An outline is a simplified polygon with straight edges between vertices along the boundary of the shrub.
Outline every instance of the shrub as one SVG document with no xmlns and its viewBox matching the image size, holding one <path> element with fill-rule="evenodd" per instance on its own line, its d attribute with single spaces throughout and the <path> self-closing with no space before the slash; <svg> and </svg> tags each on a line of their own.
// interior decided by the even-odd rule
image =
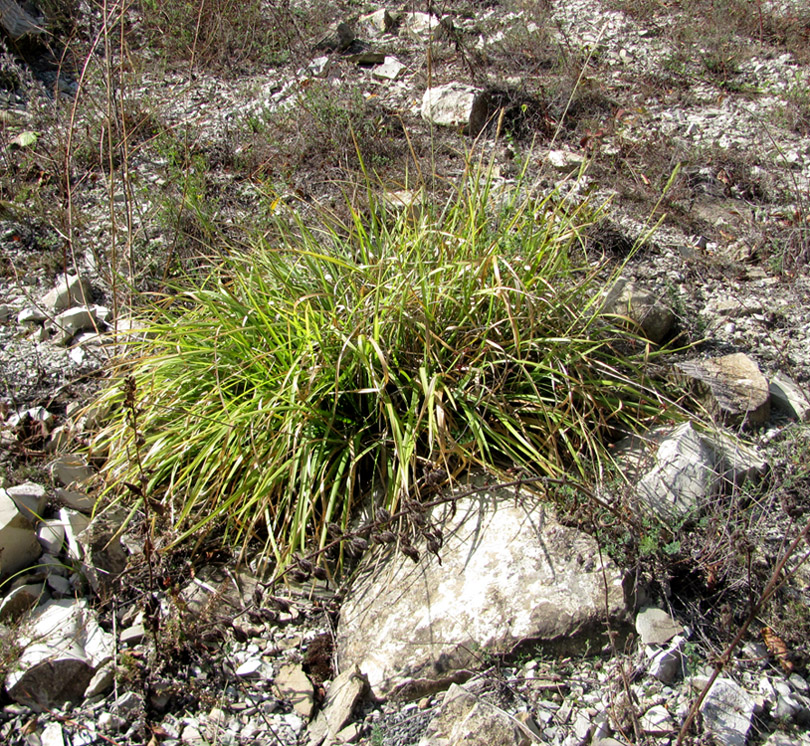
<svg viewBox="0 0 810 746">
<path fill-rule="evenodd" d="M 474 175 L 441 210 L 413 209 L 396 217 L 369 193 L 370 210 L 364 215 L 351 208 L 347 222 L 321 210 L 313 223 L 305 223 L 299 210 L 273 202 L 273 223 L 249 255 L 229 257 L 202 286 L 180 293 L 157 308 L 146 340 L 136 344 L 134 362 L 124 365 L 102 398 L 114 413 L 97 441 L 111 456 L 104 472 L 113 494 L 123 499 L 125 481 L 141 485 L 132 492 L 160 501 L 183 537 L 222 525 L 225 541 L 245 544 L 261 535 L 265 552 L 283 563 L 293 552 L 325 543 L 330 522 L 346 528 L 359 509 L 395 511 L 404 499 L 418 499 L 427 482 L 425 472 L 441 470 L 449 475 L 476 464 L 499 476 L 515 465 L 539 474 L 587 476 L 597 466 L 609 439 L 661 414 L 663 400 L 644 375 L 650 349 L 623 324 L 600 313 L 605 267 L 589 265 L 581 248 L 581 230 L 600 213 L 556 194 L 540 199 L 495 190 L 490 180 Z M 136 384 L 136 424 L 122 407 L 124 378 Z"/>
</svg>

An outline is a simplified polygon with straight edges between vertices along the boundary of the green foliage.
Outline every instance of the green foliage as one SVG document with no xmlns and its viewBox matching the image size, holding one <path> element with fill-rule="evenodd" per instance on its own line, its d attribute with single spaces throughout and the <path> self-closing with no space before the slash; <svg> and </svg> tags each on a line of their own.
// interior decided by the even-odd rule
<svg viewBox="0 0 810 746">
<path fill-rule="evenodd" d="M 586 478 L 612 433 L 634 431 L 641 421 L 662 415 L 663 401 L 646 380 L 647 345 L 600 313 L 600 292 L 606 280 L 602 268 L 579 264 L 580 229 L 594 212 L 557 195 L 540 201 L 495 191 L 479 172 L 469 178 L 443 210 L 392 215 L 369 193 L 370 214 L 351 209 L 348 222 L 320 211 L 314 224 L 305 224 L 300 212 L 275 201 L 272 223 L 249 255 L 230 258 L 201 285 L 169 299 L 157 309 L 146 339 L 133 350 L 136 362 L 120 372 L 136 379 L 140 432 L 133 432 L 120 409 L 96 441 L 111 454 L 104 474 L 120 500 L 124 481 L 143 485 L 143 494 L 161 500 L 184 538 L 222 523 L 227 544 L 264 537 L 264 552 L 283 562 L 294 552 L 326 543 L 329 522 L 345 526 L 372 498 L 393 513 L 405 497 L 418 497 L 424 466 L 439 463 L 448 473 L 476 464 L 498 475 L 516 463 L 540 474 L 576 473 Z M 108 404 L 121 404 L 123 388 L 115 381 L 102 398 Z"/>
</svg>

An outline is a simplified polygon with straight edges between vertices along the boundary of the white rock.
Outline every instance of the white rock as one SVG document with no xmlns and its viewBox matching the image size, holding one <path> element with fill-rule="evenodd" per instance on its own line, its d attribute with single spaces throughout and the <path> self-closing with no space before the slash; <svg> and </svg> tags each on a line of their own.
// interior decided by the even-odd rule
<svg viewBox="0 0 810 746">
<path fill-rule="evenodd" d="M 753 715 L 755 704 L 751 696 L 734 681 L 727 678 L 717 678 L 702 704 L 701 709 L 706 727 L 723 746 L 745 746 Z"/>
<path fill-rule="evenodd" d="M 379 79 L 391 80 L 395 80 L 399 75 L 405 66 L 394 57 L 390 56 L 386 56 L 384 62 L 380 65 L 376 66 L 372 71 L 372 76 Z"/>
<path fill-rule="evenodd" d="M 47 314 L 37 308 L 26 307 L 19 312 L 17 316 L 17 320 L 18 324 L 32 328 L 44 323 L 48 319 Z"/>
<path fill-rule="evenodd" d="M 769 386 L 772 401 L 776 407 L 784 411 L 789 415 L 803 422 L 810 420 L 810 402 L 804 390 L 797 385 L 791 378 L 779 371 L 771 380 Z"/>
<path fill-rule="evenodd" d="M 58 555 L 61 551 L 65 538 L 65 533 L 64 526 L 61 520 L 55 519 L 48 519 L 41 524 L 37 530 L 37 537 L 41 545 L 45 551 L 54 555 Z"/>
<path fill-rule="evenodd" d="M 47 495 L 44 487 L 35 483 L 28 482 L 8 488 L 4 491 L 14 502 L 21 513 L 32 522 L 40 520 L 45 510 L 47 503 Z"/>
<path fill-rule="evenodd" d="M 40 736 L 40 740 L 41 746 L 64 746 L 64 738 L 62 726 L 59 722 L 52 721 L 45 726 Z"/>
<path fill-rule="evenodd" d="M 90 518 L 82 513 L 68 508 L 61 508 L 59 511 L 59 518 L 65 530 L 65 536 L 68 546 L 68 553 L 71 559 L 77 560 L 81 560 L 83 555 L 81 545 L 77 538 L 88 526 L 90 522 Z"/>
<path fill-rule="evenodd" d="M 648 607 L 640 610 L 636 617 L 635 626 L 643 645 L 662 645 L 668 642 L 683 631 L 683 625 L 679 624 L 664 610 L 652 607 Z"/>
<path fill-rule="evenodd" d="M 670 729 L 674 726 L 674 722 L 668 710 L 663 705 L 657 705 L 650 708 L 640 716 L 640 724 L 644 730 L 659 731 L 665 731 Z"/>
<path fill-rule="evenodd" d="M 59 313 L 73 306 L 88 305 L 92 298 L 92 288 L 90 283 L 85 277 L 74 275 L 69 275 L 66 277 L 62 277 L 54 288 L 46 294 L 42 300 L 42 305 L 53 312 Z"/>
<path fill-rule="evenodd" d="M 576 641 L 577 634 L 596 627 L 606 612 L 620 617 L 626 610 L 622 573 L 608 560 L 602 569 L 593 538 L 558 523 L 549 509 L 540 507 L 530 495 L 493 487 L 473 499 L 459 500 L 455 516 L 444 526 L 445 544 L 440 552 L 442 564 L 423 547 L 419 563 L 402 562 L 400 555 L 385 564 L 376 559 L 359 572 L 342 607 L 337 637 L 338 657 L 344 667 L 359 666 L 379 695 L 408 687 L 413 678 L 441 679 L 451 675 L 454 670 L 476 665 L 478 648 L 495 654 L 508 652 L 524 639 Z M 583 645 L 587 634 L 578 638 Z"/>
<path fill-rule="evenodd" d="M 9 575 L 34 563 L 42 551 L 30 521 L 20 512 L 14 502 L 5 491 L 0 491 L 0 578 Z"/>
<path fill-rule="evenodd" d="M 95 307 L 75 307 L 64 311 L 57 315 L 49 327 L 49 331 L 57 344 L 66 345 L 78 332 L 93 330 L 97 331 L 103 324 L 96 316 Z"/>
<path fill-rule="evenodd" d="M 441 126 L 450 126 L 467 128 L 472 136 L 478 135 L 487 123 L 488 111 L 487 95 L 482 89 L 458 83 L 451 83 L 447 85 L 429 88 L 425 91 L 421 107 L 421 116 L 426 120 Z"/>
</svg>

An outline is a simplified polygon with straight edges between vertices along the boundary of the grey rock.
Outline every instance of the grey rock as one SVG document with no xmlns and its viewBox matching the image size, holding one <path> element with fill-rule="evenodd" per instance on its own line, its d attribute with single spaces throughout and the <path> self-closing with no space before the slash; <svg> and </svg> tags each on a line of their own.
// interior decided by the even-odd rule
<svg viewBox="0 0 810 746">
<path fill-rule="evenodd" d="M 0 602 L 0 622 L 4 622 L 13 621 L 23 614 L 36 606 L 44 596 L 45 590 L 43 583 L 30 583 L 19 586 L 8 593 Z"/>
<path fill-rule="evenodd" d="M 639 611 L 636 617 L 635 626 L 643 645 L 662 645 L 668 642 L 677 635 L 683 632 L 683 626 L 677 622 L 664 610 L 652 607 L 648 607 Z"/>
<path fill-rule="evenodd" d="M 5 492 L 14 502 L 21 514 L 33 522 L 41 519 L 44 513 L 47 503 L 47 494 L 45 488 L 41 485 L 27 481 L 26 483 L 7 488 Z"/>
<path fill-rule="evenodd" d="M 354 32 L 349 24 L 345 22 L 339 22 L 329 34 L 316 43 L 315 49 L 320 50 L 334 52 L 341 52 L 346 50 L 352 45 L 356 38 Z"/>
<path fill-rule="evenodd" d="M 49 333 L 57 344 L 67 345 L 78 333 L 85 331 L 97 331 L 104 325 L 97 317 L 95 308 L 82 306 L 68 309 L 58 314 L 48 328 Z"/>
<path fill-rule="evenodd" d="M 769 387 L 772 402 L 777 408 L 803 422 L 810 420 L 810 403 L 803 389 L 798 386 L 790 377 L 779 372 L 771 379 Z"/>
<path fill-rule="evenodd" d="M 75 306 L 88 306 L 92 300 L 92 287 L 90 282 L 84 277 L 76 275 L 67 275 L 66 277 L 62 277 L 54 288 L 46 294 L 42 300 L 42 305 L 54 313 L 58 313 Z"/>
<path fill-rule="evenodd" d="M 90 585 L 98 596 L 104 598 L 109 594 L 115 581 L 124 570 L 127 562 L 127 557 L 115 527 L 101 517 L 96 517 L 89 525 L 75 537 L 81 549 L 82 561 L 82 570 Z"/>
<path fill-rule="evenodd" d="M 314 687 L 300 665 L 294 664 L 284 664 L 280 669 L 274 683 L 280 698 L 289 701 L 292 705 L 294 710 L 307 720 L 311 717 L 314 706 Z"/>
<path fill-rule="evenodd" d="M 659 296 L 637 287 L 632 283 L 621 279 L 614 286 L 608 294 L 605 304 L 606 311 L 627 318 L 640 329 L 647 338 L 654 343 L 659 344 L 663 341 L 672 328 L 675 318 L 674 313 L 662 300 Z"/>
<path fill-rule="evenodd" d="M 0 323 L 8 322 L 13 316 L 13 308 L 7 304 L 0 304 Z"/>
<path fill-rule="evenodd" d="M 727 746 L 745 746 L 752 720 L 755 704 L 753 698 L 733 680 L 726 678 L 718 678 L 714 683 L 701 706 L 705 728 L 721 743 Z"/>
<path fill-rule="evenodd" d="M 17 316 L 17 324 L 31 328 L 36 327 L 44 323 L 48 318 L 47 314 L 38 308 L 26 307 L 21 310 Z"/>
<path fill-rule="evenodd" d="M 419 742 L 419 746 L 528 746 L 541 741 L 534 733 L 515 718 L 500 708 L 468 691 L 461 686 L 453 684 L 445 694 L 440 711 L 431 721 L 425 734 Z"/>
<path fill-rule="evenodd" d="M 684 673 L 685 661 L 683 650 L 687 639 L 683 636 L 676 636 L 667 647 L 662 650 L 653 653 L 650 663 L 649 672 L 651 676 L 665 684 L 671 684 L 676 678 Z"/>
<path fill-rule="evenodd" d="M 65 487 L 70 488 L 80 485 L 88 480 L 93 476 L 94 472 L 93 468 L 89 466 L 85 457 L 80 454 L 63 454 L 56 459 L 51 465 L 51 469 L 54 479 Z"/>
<path fill-rule="evenodd" d="M 95 504 L 95 500 L 85 493 L 79 491 L 62 488 L 57 488 L 54 494 L 57 501 L 66 507 L 87 514 L 92 513 Z"/>
<path fill-rule="evenodd" d="M 137 623 L 121 631 L 119 638 L 121 644 L 136 644 L 142 641 L 146 635 L 146 631 L 145 626 L 141 623 Z"/>
<path fill-rule="evenodd" d="M 770 393 L 768 383 L 753 360 L 742 353 L 733 354 L 706 360 L 686 361 L 676 364 L 675 368 L 688 379 L 694 382 L 708 409 L 723 422 L 730 426 L 746 425 L 755 426 L 763 424 L 768 418 L 770 413 Z"/>
<path fill-rule="evenodd" d="M 61 508 L 59 511 L 59 518 L 64 527 L 65 533 L 65 537 L 68 547 L 68 554 L 70 558 L 77 561 L 82 559 L 82 547 L 77 537 L 89 526 L 90 518 L 82 513 L 68 508 Z"/>
<path fill-rule="evenodd" d="M 644 730 L 653 731 L 665 731 L 674 727 L 674 721 L 668 710 L 663 705 L 655 705 L 644 712 L 639 719 L 641 725 Z"/>
<path fill-rule="evenodd" d="M 446 85 L 429 88 L 425 91 L 421 107 L 421 114 L 424 119 L 436 125 L 443 126 L 463 127 L 470 135 L 477 136 L 486 125 L 489 113 L 488 96 L 484 90 L 459 83 L 451 83 Z"/>
<path fill-rule="evenodd" d="M 50 601 L 34 610 L 30 615 L 18 641 L 24 648 L 17 665 L 6 677 L 6 689 L 13 700 L 37 710 L 59 707 L 66 701 L 80 701 L 96 669 L 111 659 L 114 651 L 113 638 L 99 626 L 94 613 L 87 606 L 86 602 L 67 599 Z"/>
<path fill-rule="evenodd" d="M 337 676 L 331 684 L 324 704 L 315 721 L 309 727 L 310 746 L 316 746 L 323 743 L 330 744 L 336 741 L 338 733 L 349 724 L 355 709 L 366 695 L 369 689 L 368 681 L 356 667 L 344 671 Z"/>
<path fill-rule="evenodd" d="M 5 577 L 32 564 L 40 555 L 42 551 L 30 521 L 20 512 L 15 503 L 5 491 L 0 491 L 0 577 Z"/>
<path fill-rule="evenodd" d="M 57 519 L 48 519 L 39 526 L 36 533 L 38 540 L 44 551 L 57 556 L 61 552 L 65 539 L 65 530 L 62 521 Z"/>
<path fill-rule="evenodd" d="M 424 550 L 418 564 L 405 563 L 398 555 L 386 563 L 373 559 L 350 589 L 342 608 L 337 635 L 338 660 L 342 668 L 360 667 L 378 695 L 395 691 L 401 696 L 415 696 L 420 688 L 461 681 L 466 669 L 477 666 L 481 651 L 506 654 L 527 639 L 553 646 L 563 644 L 571 649 L 584 644 L 590 633 L 602 628 L 605 612 L 618 619 L 627 613 L 622 574 L 609 560 L 601 567 L 596 544 L 590 536 L 559 524 L 550 510 L 538 505 L 535 497 L 495 487 L 458 502 L 456 515 L 451 518 L 435 517 L 447 538 L 439 559 Z"/>
<path fill-rule="evenodd" d="M 69 580 L 62 575 L 50 574 L 47 578 L 46 583 L 54 598 L 63 598 L 71 595 L 71 586 Z"/>
<path fill-rule="evenodd" d="M 583 155 L 566 150 L 558 149 L 547 151 L 545 157 L 546 161 L 557 171 L 569 173 L 570 172 L 579 170 L 583 164 L 585 159 Z"/>
<path fill-rule="evenodd" d="M 371 36 L 380 36 L 391 31 L 396 21 L 395 17 L 386 8 L 381 8 L 369 14 L 360 16 L 358 22 L 363 30 Z"/>
<path fill-rule="evenodd" d="M 84 699 L 87 699 L 102 695 L 111 690 L 115 681 L 115 667 L 110 663 L 101 666 L 90 680 L 84 693 Z"/>
</svg>

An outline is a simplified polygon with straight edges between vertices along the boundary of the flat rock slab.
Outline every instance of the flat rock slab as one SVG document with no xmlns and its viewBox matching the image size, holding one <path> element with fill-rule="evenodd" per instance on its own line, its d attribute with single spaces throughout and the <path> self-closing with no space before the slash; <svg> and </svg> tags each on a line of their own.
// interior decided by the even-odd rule
<svg viewBox="0 0 810 746">
<path fill-rule="evenodd" d="M 344 670 L 331 684 L 323 707 L 315 721 L 310 725 L 309 732 L 310 739 L 309 746 L 317 746 L 322 743 L 327 745 L 339 740 L 339 734 L 349 723 L 353 716 L 356 709 L 368 692 L 368 681 L 357 668 Z"/>
<path fill-rule="evenodd" d="M 678 623 L 664 610 L 652 607 L 648 607 L 641 610 L 636 617 L 636 629 L 644 645 L 663 645 L 677 635 L 682 633 L 684 629 L 682 625 Z"/>
<path fill-rule="evenodd" d="M 679 372 L 699 384 L 698 388 L 702 391 L 707 407 L 713 415 L 729 426 L 746 425 L 755 426 L 763 424 L 770 416 L 770 393 L 768 383 L 753 360 L 741 352 L 712 359 L 677 363 L 675 367 Z"/>
<path fill-rule="evenodd" d="M 455 516 L 444 521 L 445 544 L 438 559 L 424 550 L 417 565 L 400 555 L 367 563 L 343 604 L 337 635 L 338 658 L 341 671 L 358 666 L 378 695 L 421 696 L 421 692 L 407 693 L 414 682 L 426 687 L 431 682 L 459 682 L 458 673 L 481 666 L 482 655 L 508 653 L 526 640 L 573 647 L 584 644 L 589 633 L 603 633 L 606 613 L 615 619 L 627 613 L 622 574 L 608 559 L 602 567 L 595 540 L 580 531 L 558 524 L 551 510 L 539 505 L 536 497 L 502 488 L 493 488 L 458 502 Z"/>
<path fill-rule="evenodd" d="M 727 746 L 745 746 L 751 725 L 755 707 L 755 703 L 751 696 L 734 681 L 726 678 L 717 678 L 702 704 L 701 709 L 706 729 L 721 743 Z"/>
<path fill-rule="evenodd" d="M 445 694 L 440 712 L 430 723 L 425 734 L 419 742 L 417 746 L 527 746 L 541 741 L 528 728 L 503 710 L 457 685 L 453 684 Z"/>
</svg>

